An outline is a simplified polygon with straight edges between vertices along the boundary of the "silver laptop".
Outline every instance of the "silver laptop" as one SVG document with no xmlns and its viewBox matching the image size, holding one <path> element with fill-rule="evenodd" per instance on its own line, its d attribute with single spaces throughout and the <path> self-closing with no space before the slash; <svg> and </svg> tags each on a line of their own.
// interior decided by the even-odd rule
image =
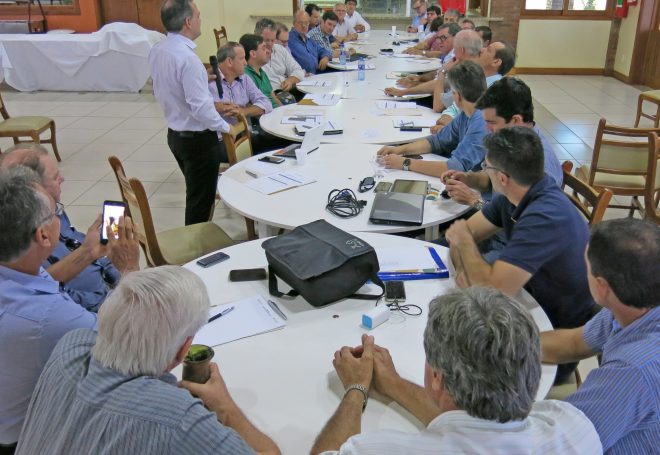
<svg viewBox="0 0 660 455">
<path fill-rule="evenodd" d="M 426 195 L 408 193 L 390 192 L 380 192 L 375 195 L 369 220 L 372 224 L 403 225 L 419 226 L 423 223 L 424 205 Z"/>
<path fill-rule="evenodd" d="M 292 158 L 296 158 L 296 150 L 299 148 L 308 154 L 319 148 L 324 131 L 326 122 L 322 122 L 322 123 L 308 130 L 304 136 L 302 144 L 294 144 L 287 146 L 282 152 L 274 153 L 277 156 Z"/>
</svg>

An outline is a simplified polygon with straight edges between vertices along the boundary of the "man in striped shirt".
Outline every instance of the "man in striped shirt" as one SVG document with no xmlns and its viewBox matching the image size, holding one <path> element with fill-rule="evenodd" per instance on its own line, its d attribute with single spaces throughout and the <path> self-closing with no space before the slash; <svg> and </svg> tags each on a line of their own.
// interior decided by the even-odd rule
<svg viewBox="0 0 660 455">
<path fill-rule="evenodd" d="M 657 453 L 660 443 L 660 311 L 658 305 L 660 293 L 660 227 L 652 223 L 634 219 L 618 219 L 595 224 L 586 253 L 589 286 L 594 299 L 603 309 L 584 326 L 579 328 L 546 332 L 542 334 L 543 361 L 550 363 L 562 363 L 566 361 L 577 361 L 600 353 L 602 357 L 600 367 L 590 372 L 583 384 L 567 400 L 587 415 L 598 431 L 605 453 L 609 455 L 646 454 Z"/>
<path fill-rule="evenodd" d="M 215 363 L 211 363 L 210 379 L 203 385 L 183 381 L 177 388 L 177 381 L 170 371 L 183 361 L 191 345 L 196 332 L 208 321 L 209 298 L 203 282 L 192 272 L 177 266 L 163 266 L 126 275 L 101 308 L 98 321 L 98 333 L 88 329 L 74 330 L 65 335 L 54 349 L 35 388 L 22 431 L 16 453 L 26 455 L 85 454 L 196 455 L 211 454 L 242 455 L 257 452 L 264 454 L 280 454 L 273 441 L 254 427 L 234 402 Z"/>
<path fill-rule="evenodd" d="M 534 403 L 541 375 L 540 348 L 538 328 L 526 308 L 500 292 L 487 287 L 473 287 L 468 289 L 454 289 L 429 303 L 428 319 L 423 342 L 426 359 L 423 387 L 401 378 L 397 372 L 387 349 L 374 344 L 373 336 L 363 335 L 362 345 L 354 348 L 344 347 L 335 353 L 333 364 L 346 390 L 340 405 L 317 439 L 311 453 L 376 455 L 507 454 L 575 454 L 585 455 L 603 453 L 594 427 L 583 414 L 568 403 L 548 400 Z M 385 429 L 360 433 L 361 417 L 371 387 L 407 410 L 424 424 L 425 428 L 417 434 Z"/>
</svg>

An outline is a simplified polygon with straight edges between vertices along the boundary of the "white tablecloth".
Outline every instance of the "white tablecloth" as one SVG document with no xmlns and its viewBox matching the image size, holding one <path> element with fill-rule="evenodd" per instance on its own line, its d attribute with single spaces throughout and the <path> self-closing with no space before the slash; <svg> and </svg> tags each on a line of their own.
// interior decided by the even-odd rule
<svg viewBox="0 0 660 455">
<path fill-rule="evenodd" d="M 0 63 L 2 67 L 5 81 L 11 86 L 21 91 L 50 90 L 75 91 L 122 91 L 137 92 L 143 87 L 149 76 L 148 55 L 152 46 L 165 37 L 161 33 L 145 29 L 136 24 L 128 23 L 112 23 L 91 34 L 34 34 L 0 35 Z"/>
</svg>

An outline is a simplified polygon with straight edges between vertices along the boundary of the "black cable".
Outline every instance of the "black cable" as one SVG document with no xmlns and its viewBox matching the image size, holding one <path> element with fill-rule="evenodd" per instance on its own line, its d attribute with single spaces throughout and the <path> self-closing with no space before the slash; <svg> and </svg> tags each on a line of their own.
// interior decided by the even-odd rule
<svg viewBox="0 0 660 455">
<path fill-rule="evenodd" d="M 361 211 L 364 206 L 366 206 L 366 201 L 358 200 L 355 194 L 352 190 L 348 189 L 338 190 L 340 189 L 333 189 L 328 195 L 326 207 L 326 210 L 335 215 L 342 218 L 348 218 L 357 216 Z"/>
<path fill-rule="evenodd" d="M 391 311 L 398 311 L 406 315 L 413 316 L 419 316 L 424 312 L 420 306 L 413 304 L 404 304 L 402 305 L 396 300 L 393 301 L 385 304 Z M 375 302 L 377 307 L 381 299 L 380 298 Z"/>
</svg>

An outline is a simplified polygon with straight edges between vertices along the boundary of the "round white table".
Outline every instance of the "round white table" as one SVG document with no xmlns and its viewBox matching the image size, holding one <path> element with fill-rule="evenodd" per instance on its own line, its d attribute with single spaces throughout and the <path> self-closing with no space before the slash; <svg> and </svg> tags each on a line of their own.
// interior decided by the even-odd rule
<svg viewBox="0 0 660 455">
<path fill-rule="evenodd" d="M 427 200 L 425 204 L 423 224 L 419 226 L 399 226 L 372 224 L 368 221 L 375 193 L 371 190 L 364 193 L 358 193 L 359 182 L 365 177 L 374 175 L 374 170 L 370 162 L 380 147 L 376 145 L 360 144 L 349 145 L 322 144 L 319 149 L 308 155 L 306 164 L 298 166 L 295 159 L 286 159 L 284 163 L 270 166 L 278 172 L 288 169 L 316 179 L 316 182 L 270 195 L 265 195 L 244 185 L 253 178 L 246 173 L 245 166 L 255 162 L 260 155 L 241 161 L 224 172 L 218 182 L 218 191 L 224 204 L 240 214 L 257 222 L 258 236 L 262 238 L 269 235 L 267 226 L 290 229 L 322 218 L 345 231 L 392 233 L 427 228 L 427 241 L 437 236 L 432 227 L 453 219 L 467 211 L 468 207 L 440 197 L 435 201 Z M 359 199 L 366 200 L 367 204 L 358 216 L 351 218 L 340 218 L 325 210 L 328 194 L 332 189 L 352 189 Z M 392 182 L 396 179 L 427 180 L 435 189 L 444 190 L 444 185 L 439 178 L 398 170 L 386 170 L 382 181 Z M 425 154 L 425 160 L 444 159 L 431 154 Z"/>
<path fill-rule="evenodd" d="M 297 135 L 294 130 L 294 125 L 281 123 L 284 116 L 303 114 L 322 113 L 326 120 L 339 122 L 343 128 L 343 133 L 335 135 L 323 135 L 322 143 L 349 144 L 396 144 L 405 143 L 430 135 L 430 128 L 424 128 L 419 132 L 402 132 L 393 126 L 393 121 L 422 121 L 426 124 L 435 124 L 438 115 L 428 108 L 417 105 L 417 110 L 423 114 L 418 116 L 402 115 L 384 115 L 382 110 L 377 109 L 377 100 L 351 99 L 342 99 L 334 106 L 288 105 L 275 109 L 271 112 L 258 118 L 262 129 L 271 134 L 279 137 L 294 141 L 302 142 L 302 137 Z"/>
<path fill-rule="evenodd" d="M 289 300 L 269 297 L 267 281 L 232 283 L 228 281 L 228 272 L 233 269 L 261 267 L 268 265 L 259 239 L 224 249 L 231 259 L 205 269 L 192 262 L 184 266 L 202 278 L 206 285 L 213 305 L 220 305 L 259 294 L 276 302 L 289 319 L 284 329 L 214 347 L 215 357 L 232 396 L 251 421 L 274 440 L 284 454 L 307 454 L 315 438 L 337 407 L 343 394 L 343 388 L 332 366 L 333 353 L 343 345 L 354 346 L 360 343 L 361 335 L 366 332 L 374 335 L 376 343 L 389 349 L 398 372 L 404 377 L 422 385 L 423 381 L 425 357 L 422 342 L 428 311 L 428 302 L 454 286 L 453 279 L 406 281 L 407 302 L 419 305 L 424 310 L 421 316 L 392 315 L 389 321 L 370 331 L 361 326 L 361 315 L 374 306 L 374 301 L 347 299 L 316 309 L 299 297 Z M 362 418 L 362 432 L 377 429 L 393 429 L 406 432 L 418 432 L 422 427 L 421 423 L 399 406 L 373 393 Z M 393 236 L 363 233 L 358 235 L 374 247 L 413 247 L 426 242 Z M 542 309 L 531 298 L 522 299 L 541 330 L 550 330 L 552 326 Z M 544 365 L 537 399 L 543 399 L 551 387 L 556 371 L 556 366 Z M 448 261 L 448 250 L 437 246 L 443 261 Z M 180 378 L 181 370 L 179 366 L 174 372 Z M 375 292 L 378 288 L 368 285 Z"/>
</svg>

